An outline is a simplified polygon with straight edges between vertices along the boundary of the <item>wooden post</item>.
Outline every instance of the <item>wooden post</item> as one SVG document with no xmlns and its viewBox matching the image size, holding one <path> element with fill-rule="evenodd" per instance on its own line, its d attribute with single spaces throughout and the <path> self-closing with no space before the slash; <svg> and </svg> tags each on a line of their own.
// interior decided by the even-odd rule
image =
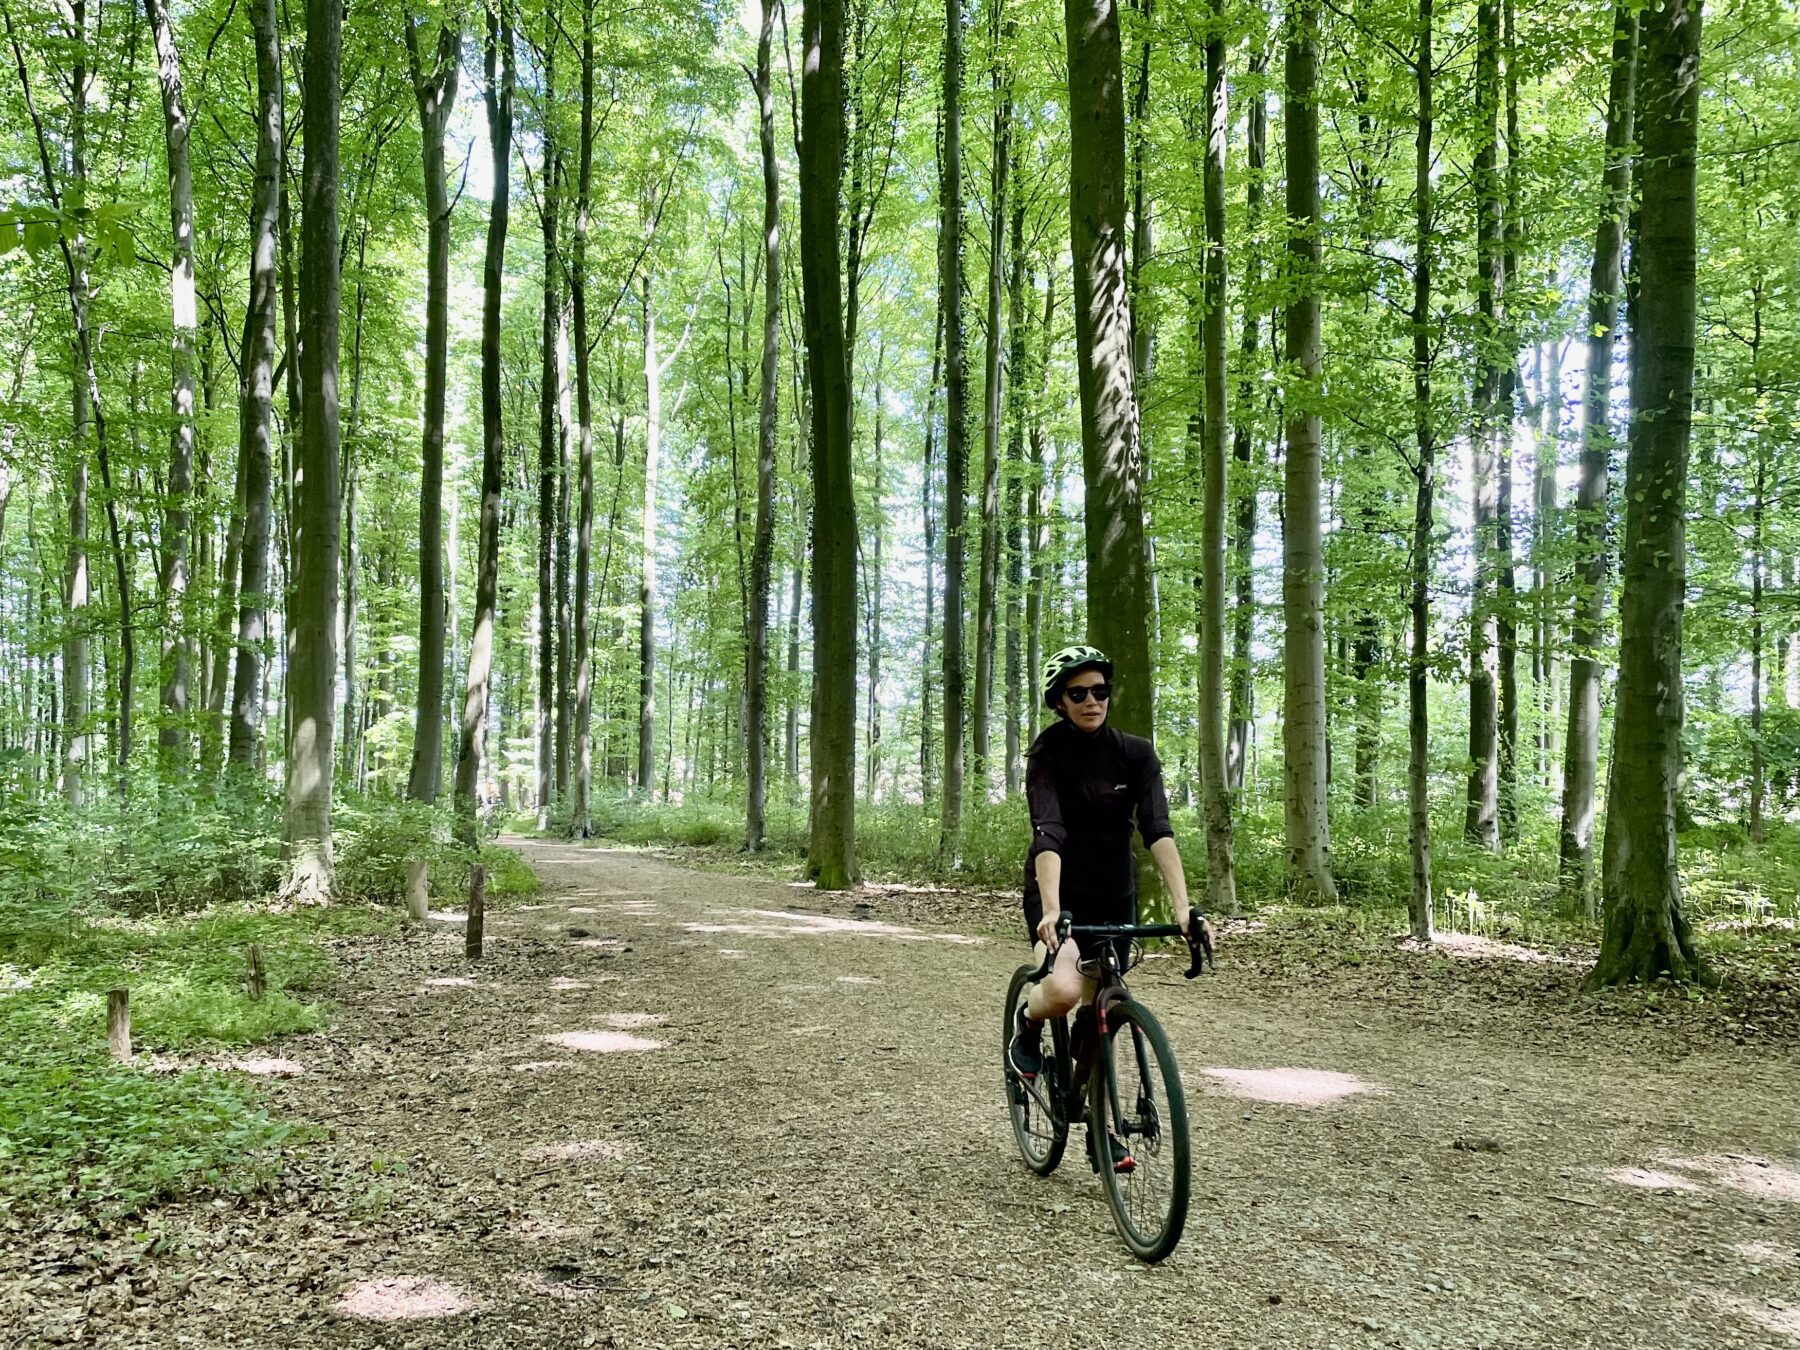
<svg viewBox="0 0 1800 1350">
<path fill-rule="evenodd" d="M 251 1000 L 258 1001 L 263 999 L 267 990 L 266 974 L 262 953 L 259 946 L 252 944 L 248 949 L 247 955 L 249 972 L 248 985 L 248 995 Z"/>
<path fill-rule="evenodd" d="M 107 1033 L 112 1057 L 119 1062 L 129 1062 L 133 1057 L 131 1039 L 129 1001 L 128 990 L 122 986 L 108 991 L 107 1002 Z"/>
<path fill-rule="evenodd" d="M 476 862 L 471 868 L 465 932 L 465 955 L 470 958 L 478 958 L 482 956 L 485 897 L 485 865 Z"/>
<path fill-rule="evenodd" d="M 423 921 L 427 918 L 428 902 L 428 868 L 425 859 L 412 859 L 407 863 L 405 892 L 406 914 L 409 921 Z"/>
</svg>

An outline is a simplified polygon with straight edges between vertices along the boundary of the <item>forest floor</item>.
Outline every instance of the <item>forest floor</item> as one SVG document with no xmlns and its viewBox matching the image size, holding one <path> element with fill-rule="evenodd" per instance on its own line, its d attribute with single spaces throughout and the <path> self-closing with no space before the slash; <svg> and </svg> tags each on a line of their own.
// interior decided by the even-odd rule
<svg viewBox="0 0 1800 1350">
<path fill-rule="evenodd" d="M 1216 977 L 1184 983 L 1171 956 L 1146 961 L 1131 984 L 1168 1027 L 1188 1083 L 1198 1180 L 1185 1239 L 1169 1261 L 1148 1269 L 1126 1255 L 1077 1141 L 1051 1179 L 1030 1176 L 1016 1157 L 999 1089 L 1000 996 L 1023 952 L 1013 899 L 881 886 L 833 897 L 779 881 L 695 871 L 637 851 L 514 840 L 544 882 L 536 903 L 488 916 L 488 956 L 464 960 L 460 915 L 436 915 L 423 933 L 343 940 L 329 1029 L 284 1040 L 263 1063 L 271 1109 L 321 1128 L 273 1183 L 244 1198 L 175 1201 L 110 1231 L 54 1215 L 0 1250 L 0 1344 L 132 1346 L 928 1347 L 1151 1346 L 1792 1346 L 1800 1341 L 1800 1170 L 1792 1153 L 1799 1086 L 1791 1012 L 1688 1017 L 1685 1009 L 1577 998 L 1571 958 L 1499 943 L 1459 943 L 1424 954 L 1391 941 L 1373 958 L 1252 921 L 1226 928 Z"/>
</svg>

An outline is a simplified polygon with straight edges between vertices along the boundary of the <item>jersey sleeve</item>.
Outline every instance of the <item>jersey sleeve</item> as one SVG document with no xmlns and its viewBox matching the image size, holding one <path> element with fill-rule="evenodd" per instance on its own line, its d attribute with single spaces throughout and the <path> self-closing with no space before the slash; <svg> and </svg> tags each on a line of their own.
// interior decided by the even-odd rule
<svg viewBox="0 0 1800 1350">
<path fill-rule="evenodd" d="M 1054 775 L 1047 756 L 1043 754 L 1034 754 L 1027 759 L 1026 792 L 1033 834 L 1028 857 L 1028 868 L 1040 853 L 1054 853 L 1061 856 L 1066 837 L 1066 829 Z"/>
<path fill-rule="evenodd" d="M 1146 741 L 1140 771 L 1140 786 L 1136 812 L 1137 823 L 1144 844 L 1147 848 L 1162 838 L 1174 837 L 1169 817 L 1169 808 L 1160 760 Z"/>
</svg>

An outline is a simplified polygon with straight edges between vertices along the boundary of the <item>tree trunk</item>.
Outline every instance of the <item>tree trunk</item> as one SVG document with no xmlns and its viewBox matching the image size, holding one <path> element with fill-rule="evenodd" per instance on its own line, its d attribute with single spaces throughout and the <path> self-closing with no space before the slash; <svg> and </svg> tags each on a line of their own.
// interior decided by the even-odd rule
<svg viewBox="0 0 1800 1350">
<path fill-rule="evenodd" d="M 886 342 L 885 335 L 878 346 L 874 371 L 871 497 L 875 516 L 863 572 L 867 609 L 866 749 L 863 799 L 872 805 L 878 780 L 879 752 L 882 733 L 880 697 L 883 595 L 883 547 L 886 524 L 883 460 L 884 417 L 884 376 L 886 372 Z"/>
<path fill-rule="evenodd" d="M 1696 155 L 1700 101 L 1701 12 L 1698 2 L 1672 0 L 1643 12 L 1640 138 L 1643 156 L 1643 193 L 1634 251 L 1641 271 L 1631 355 L 1631 421 L 1626 466 L 1619 675 L 1602 868 L 1604 930 L 1599 958 L 1587 981 L 1599 986 L 1667 977 L 1711 981 L 1683 912 L 1676 835 L 1683 717 L 1682 624 L 1685 577 L 1685 509 L 1694 370 L 1696 270 Z"/>
<path fill-rule="evenodd" d="M 574 794 L 571 828 L 575 838 L 585 838 L 592 833 L 591 796 L 592 772 L 591 724 L 593 677 L 593 657 L 590 627 L 590 589 L 594 504 L 593 441 L 594 423 L 590 363 L 591 359 L 587 301 L 587 254 L 592 192 L 595 59 L 593 37 L 594 0 L 582 0 L 581 112 L 577 203 L 573 237 L 570 282 L 575 368 L 579 490 L 578 494 L 573 633 L 575 669 Z"/>
<path fill-rule="evenodd" d="M 642 283 L 643 364 L 646 387 L 646 455 L 641 527 L 641 563 L 638 600 L 639 612 L 639 690 L 638 787 L 648 798 L 655 783 L 655 646 L 654 613 L 656 582 L 657 505 L 662 425 L 661 383 L 662 367 L 657 343 L 651 279 L 647 272 Z"/>
<path fill-rule="evenodd" d="M 1287 407 L 1283 589 L 1285 617 L 1284 670 L 1285 824 L 1290 890 L 1302 904 L 1332 903 L 1338 898 L 1331 870 L 1327 807 L 1321 504 L 1321 418 L 1309 399 L 1290 399 Z M 1318 12 L 1314 0 L 1293 0 L 1288 21 L 1284 126 L 1287 172 L 1288 257 L 1297 284 L 1285 315 L 1287 353 L 1302 378 L 1316 387 L 1321 379 L 1320 228 L 1317 81 Z"/>
<path fill-rule="evenodd" d="M 1056 294 L 1054 269 L 1046 272 L 1045 304 L 1041 324 L 1041 340 L 1034 369 L 1035 381 L 1028 438 L 1030 460 L 1027 505 L 1027 532 L 1031 560 L 1027 577 L 1026 612 L 1027 647 L 1026 666 L 1031 682 L 1031 715 L 1027 722 L 1027 740 L 1038 718 L 1044 715 L 1039 684 L 1043 667 L 1043 632 L 1045 620 L 1045 593 L 1049 578 L 1048 562 L 1049 538 L 1048 474 L 1045 408 Z"/>
<path fill-rule="evenodd" d="M 973 707 L 971 718 L 972 766 L 978 800 L 985 801 L 989 790 L 989 751 L 998 609 L 1000 522 L 999 466 L 1003 397 L 1003 305 L 1006 277 L 1005 239 L 1012 111 L 1010 85 L 1003 71 L 996 32 L 991 77 L 995 102 L 990 153 L 989 224 L 983 404 L 983 465 L 981 507 L 981 548 L 979 565 Z M 1000 7 L 993 7 L 997 27 Z"/>
<path fill-rule="evenodd" d="M 1011 211 L 1008 314 L 1009 334 L 1007 395 L 1010 423 L 1007 433 L 1005 527 L 1005 790 L 1010 799 L 1022 790 L 1024 772 L 1022 728 L 1025 703 L 1022 637 L 1024 466 L 1029 315 L 1025 307 L 1028 284 L 1024 241 L 1025 205 L 1023 194 L 1017 194 Z M 1016 178 L 1017 139 L 1009 148 Z"/>
<path fill-rule="evenodd" d="M 757 97 L 763 188 L 763 320 L 759 383 L 758 445 L 755 514 L 746 651 L 746 850 L 753 853 L 762 850 L 766 831 L 768 634 L 774 535 L 774 497 L 779 409 L 779 344 L 781 320 L 780 167 L 776 156 L 771 60 L 776 0 L 763 0 L 753 87 Z"/>
<path fill-rule="evenodd" d="M 196 413 L 194 352 L 197 323 L 194 266 L 194 205 L 188 149 L 189 123 L 175 39 L 166 0 L 146 0 L 153 30 L 162 95 L 172 241 L 171 272 L 172 353 L 171 366 L 171 444 L 163 526 L 161 592 L 163 597 L 161 719 L 158 730 L 159 759 L 165 774 L 185 768 L 190 675 L 185 630 Z"/>
<path fill-rule="evenodd" d="M 1259 341 L 1258 303 L 1262 277 L 1260 248 L 1246 248 L 1240 348 L 1243 374 L 1238 394 L 1238 419 L 1234 430 L 1233 457 L 1238 469 L 1233 537 L 1235 586 L 1229 720 L 1226 751 L 1226 782 L 1234 795 L 1243 787 L 1254 708 L 1252 641 L 1254 629 L 1254 547 L 1258 510 L 1252 402 L 1258 390 L 1256 353 Z M 1247 132 L 1246 228 L 1252 241 L 1260 236 L 1263 209 L 1267 114 L 1265 98 L 1248 99 Z M 1267 54 L 1260 46 L 1249 56 L 1250 75 L 1259 80 L 1267 67 Z"/>
<path fill-rule="evenodd" d="M 1751 602 L 1751 764 L 1748 824 L 1750 843 L 1760 846 L 1764 841 L 1764 813 L 1765 763 L 1763 737 L 1764 627 L 1764 587 L 1766 530 L 1767 458 L 1760 437 L 1753 451 L 1755 458 L 1752 507 Z M 1761 319 L 1759 293 L 1755 319 L 1758 340 L 1751 346 L 1752 369 L 1758 369 Z M 1761 393 L 1758 389 L 1757 406 L 1762 405 Z"/>
<path fill-rule="evenodd" d="M 1115 0 L 1065 0 L 1070 109 L 1071 221 L 1078 376 L 1086 489 L 1087 637 L 1112 659 L 1117 690 L 1109 721 L 1120 730 L 1149 738 L 1154 731 L 1153 690 L 1149 638 L 1150 601 L 1144 533 L 1141 460 L 1125 244 L 1125 153 L 1119 20 Z"/>
<path fill-rule="evenodd" d="M 936 597 L 937 523 L 933 508 L 938 395 L 942 371 L 944 328 L 944 297 L 940 287 L 935 309 L 932 365 L 925 412 L 921 486 L 925 614 L 921 660 L 920 723 L 920 763 L 921 803 L 929 809 L 934 789 L 934 764 L 932 750 L 931 672 Z"/>
<path fill-rule="evenodd" d="M 1227 455 L 1227 282 L 1225 186 L 1228 128 L 1225 64 L 1225 0 L 1213 0 L 1206 47 L 1206 132 L 1203 183 L 1205 230 L 1205 304 L 1202 321 L 1204 416 L 1202 455 L 1205 500 L 1202 527 L 1199 709 L 1199 751 L 1207 845 L 1208 909 L 1223 916 L 1237 913 L 1230 793 L 1224 738 L 1225 698 L 1225 624 Z"/>
<path fill-rule="evenodd" d="M 303 434 L 297 456 L 292 535 L 296 582 L 289 620 L 288 688 L 292 735 L 287 768 L 284 834 L 290 857 L 289 894 L 304 900 L 325 899 L 331 889 L 331 824 L 340 539 L 338 388 L 339 250 L 338 217 L 338 162 L 342 7 L 336 0 L 308 0 L 303 91 L 304 159 L 301 202 L 300 349 Z"/>
<path fill-rule="evenodd" d="M 1592 853 L 1600 724 L 1601 680 L 1608 566 L 1609 460 L 1614 441 L 1609 422 L 1615 337 L 1621 289 L 1625 219 L 1629 209 L 1639 20 L 1637 7 L 1620 0 L 1615 6 L 1602 194 L 1589 287 L 1583 437 L 1575 515 L 1576 568 L 1559 859 L 1562 896 L 1594 918 L 1596 911 Z"/>
<path fill-rule="evenodd" d="M 1513 443 L 1518 414 L 1518 331 L 1512 296 L 1521 240 L 1517 56 L 1514 38 L 1514 0 L 1501 0 L 1502 43 L 1505 65 L 1504 79 L 1506 171 L 1502 260 L 1496 276 L 1500 279 L 1498 349 L 1495 358 L 1498 377 L 1495 417 L 1498 469 L 1495 544 L 1496 572 L 1496 624 L 1499 697 L 1498 722 L 1498 812 L 1501 837 L 1512 842 L 1518 838 L 1517 785 L 1517 745 L 1521 715 L 1517 678 L 1517 591 L 1513 531 Z"/>
<path fill-rule="evenodd" d="M 1538 688 L 1539 715 L 1536 742 L 1536 768 L 1539 784 L 1547 790 L 1552 786 L 1552 734 L 1556 710 L 1556 635 L 1553 602 L 1552 542 L 1557 533 L 1558 492 L 1557 475 L 1560 466 L 1562 438 L 1562 336 L 1556 333 L 1541 347 L 1541 416 L 1534 462 L 1535 506 L 1533 522 L 1534 662 L 1533 676 Z"/>
<path fill-rule="evenodd" d="M 1430 943 L 1434 936 L 1429 788 L 1430 776 L 1428 686 L 1430 669 L 1429 638 L 1433 540 L 1436 442 L 1432 403 L 1433 136 L 1434 132 L 1433 0 L 1418 0 L 1418 45 L 1414 67 L 1417 101 L 1415 149 L 1415 247 L 1412 315 L 1415 457 L 1413 465 L 1415 496 L 1410 565 L 1410 646 L 1408 668 L 1408 827 L 1410 864 L 1409 925 L 1413 939 Z"/>
<path fill-rule="evenodd" d="M 409 13 L 403 22 L 411 74 L 422 130 L 424 187 L 428 230 L 424 407 L 419 516 L 419 607 L 418 681 L 413 748 L 407 791 L 409 800 L 435 803 L 441 779 L 448 596 L 445 585 L 443 491 L 451 225 L 444 136 L 454 106 L 461 55 L 460 32 L 450 26 L 440 28 L 433 67 L 425 73 L 418 46 L 417 21 Z"/>
<path fill-rule="evenodd" d="M 1500 377 L 1496 352 L 1500 342 L 1497 313 L 1504 285 L 1500 248 L 1501 202 L 1497 161 L 1500 38 L 1498 0 L 1485 0 L 1478 6 L 1475 93 L 1478 133 L 1474 175 L 1477 228 L 1477 309 L 1475 380 L 1472 401 L 1472 467 L 1474 583 L 1470 615 L 1469 674 L 1469 770 L 1464 832 L 1469 841 L 1490 851 L 1499 848 L 1499 728 L 1497 682 L 1498 607 L 1493 593 L 1498 554 L 1498 507 L 1494 467 L 1503 418 L 1496 409 Z"/>
<path fill-rule="evenodd" d="M 848 369 L 840 275 L 844 13 L 842 0 L 807 0 L 804 13 L 801 166 L 801 252 L 807 359 L 811 389 L 814 526 L 813 604 L 814 664 L 811 728 L 811 833 L 807 870 L 822 890 L 844 889 L 854 883 L 856 644 L 855 556 L 857 533 L 850 439 Z"/>
<path fill-rule="evenodd" d="M 559 42 L 554 33 L 546 35 L 544 65 L 544 140 L 540 172 L 540 220 L 543 255 L 539 391 L 537 603 L 538 607 L 538 657 L 536 789 L 537 829 L 547 831 L 550 821 L 553 767 L 561 768 L 560 746 L 566 741 L 566 723 L 558 716 L 558 734 L 553 740 L 551 723 L 553 707 L 560 711 L 563 685 L 556 677 L 558 662 L 567 663 L 566 645 L 558 643 L 560 605 L 556 605 L 553 570 L 559 537 L 556 515 L 562 466 L 558 432 L 558 392 L 562 377 L 559 361 L 561 300 L 557 254 L 557 196 L 559 171 L 554 134 L 554 55 Z"/>
<path fill-rule="evenodd" d="M 269 603 L 269 556 L 272 528 L 274 374 L 278 298 L 280 174 L 283 157 L 284 91 L 276 0 L 251 0 L 250 15 L 255 38 L 258 88 L 256 165 L 250 241 L 251 260 L 240 395 L 239 454 L 244 463 L 244 522 L 228 764 L 247 773 L 255 763 L 261 731 Z"/>
<path fill-rule="evenodd" d="M 510 161 L 513 126 L 514 70 L 514 36 L 508 0 L 497 0 L 497 8 L 487 10 L 484 55 L 486 121 L 494 176 L 483 269 L 481 401 L 483 453 L 475 601 L 454 782 L 454 801 L 458 841 L 472 853 L 478 846 L 477 784 L 482 759 L 496 619 L 501 494 L 506 445 L 503 420 L 501 327 L 505 252 L 510 210 Z"/>
<path fill-rule="evenodd" d="M 944 317 L 946 398 L 944 530 L 944 588 L 942 644 L 942 689 L 944 722 L 940 854 L 947 862 L 960 863 L 964 784 L 964 736 L 965 670 L 963 644 L 967 425 L 966 345 L 962 304 L 962 238 L 963 230 L 961 112 L 963 1 L 946 0 L 946 24 L 943 60 L 943 152 L 940 170 L 940 303 Z"/>
</svg>

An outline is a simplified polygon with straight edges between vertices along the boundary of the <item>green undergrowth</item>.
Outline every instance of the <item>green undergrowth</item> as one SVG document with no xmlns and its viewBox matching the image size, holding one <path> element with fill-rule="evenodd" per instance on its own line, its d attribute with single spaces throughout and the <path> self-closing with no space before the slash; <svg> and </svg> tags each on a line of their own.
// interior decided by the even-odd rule
<svg viewBox="0 0 1800 1350">
<path fill-rule="evenodd" d="M 1438 930 L 1553 947 L 1592 945 L 1599 927 L 1559 893 L 1557 821 L 1542 793 L 1527 789 L 1521 792 L 1519 837 L 1494 854 L 1468 843 L 1462 835 L 1461 804 L 1453 796 L 1432 822 L 1434 915 Z M 1362 810 L 1333 799 L 1333 861 L 1342 904 L 1337 910 L 1293 911 L 1286 903 L 1282 802 L 1272 793 L 1244 795 L 1233 823 L 1239 904 L 1246 913 L 1293 913 L 1295 923 L 1342 914 L 1383 933 L 1404 930 L 1411 875 L 1405 803 L 1395 800 Z M 1800 824 L 1772 820 L 1763 844 L 1753 846 L 1741 825 L 1711 823 L 1684 832 L 1680 845 L 1687 911 L 1705 947 L 1738 952 L 1770 941 L 1791 944 L 1800 915 Z M 965 813 L 960 857 L 947 860 L 940 852 L 938 810 L 908 803 L 858 804 L 857 859 L 869 881 L 933 882 L 971 889 L 1014 890 L 1020 886 L 1029 824 L 1021 798 L 970 806 Z M 674 803 L 644 802 L 612 791 L 597 795 L 592 815 L 596 835 L 624 844 L 681 849 L 691 862 L 797 877 L 805 867 L 806 803 L 777 796 L 767 806 L 767 849 L 754 857 L 743 852 L 743 799 L 722 794 Z M 1204 885 L 1203 832 L 1195 809 L 1178 806 L 1171 815 L 1194 894 Z"/>
<path fill-rule="evenodd" d="M 257 787 L 209 793 L 149 793 L 126 806 L 114 798 L 94 801 L 75 814 L 57 800 L 0 799 L 0 1125 L 0 1210 L 51 1205 L 120 1212 L 191 1189 L 233 1189 L 253 1184 L 272 1167 L 294 1127 L 269 1115 L 248 1079 L 217 1067 L 238 1051 L 324 1026 L 332 1008 L 320 995 L 334 974 L 334 942 L 399 929 L 406 861 L 426 857 L 437 903 L 454 903 L 466 893 L 466 854 L 451 844 L 445 813 L 385 799 L 350 798 L 335 812 L 337 904 L 306 909 L 280 904 L 279 800 Z M 490 898 L 499 903 L 535 892 L 537 880 L 516 853 L 486 846 Z M 106 993 L 117 986 L 129 990 L 135 1062 L 118 1065 L 106 1050 Z M 250 997 L 248 952 L 261 953 L 267 992 Z"/>
</svg>

